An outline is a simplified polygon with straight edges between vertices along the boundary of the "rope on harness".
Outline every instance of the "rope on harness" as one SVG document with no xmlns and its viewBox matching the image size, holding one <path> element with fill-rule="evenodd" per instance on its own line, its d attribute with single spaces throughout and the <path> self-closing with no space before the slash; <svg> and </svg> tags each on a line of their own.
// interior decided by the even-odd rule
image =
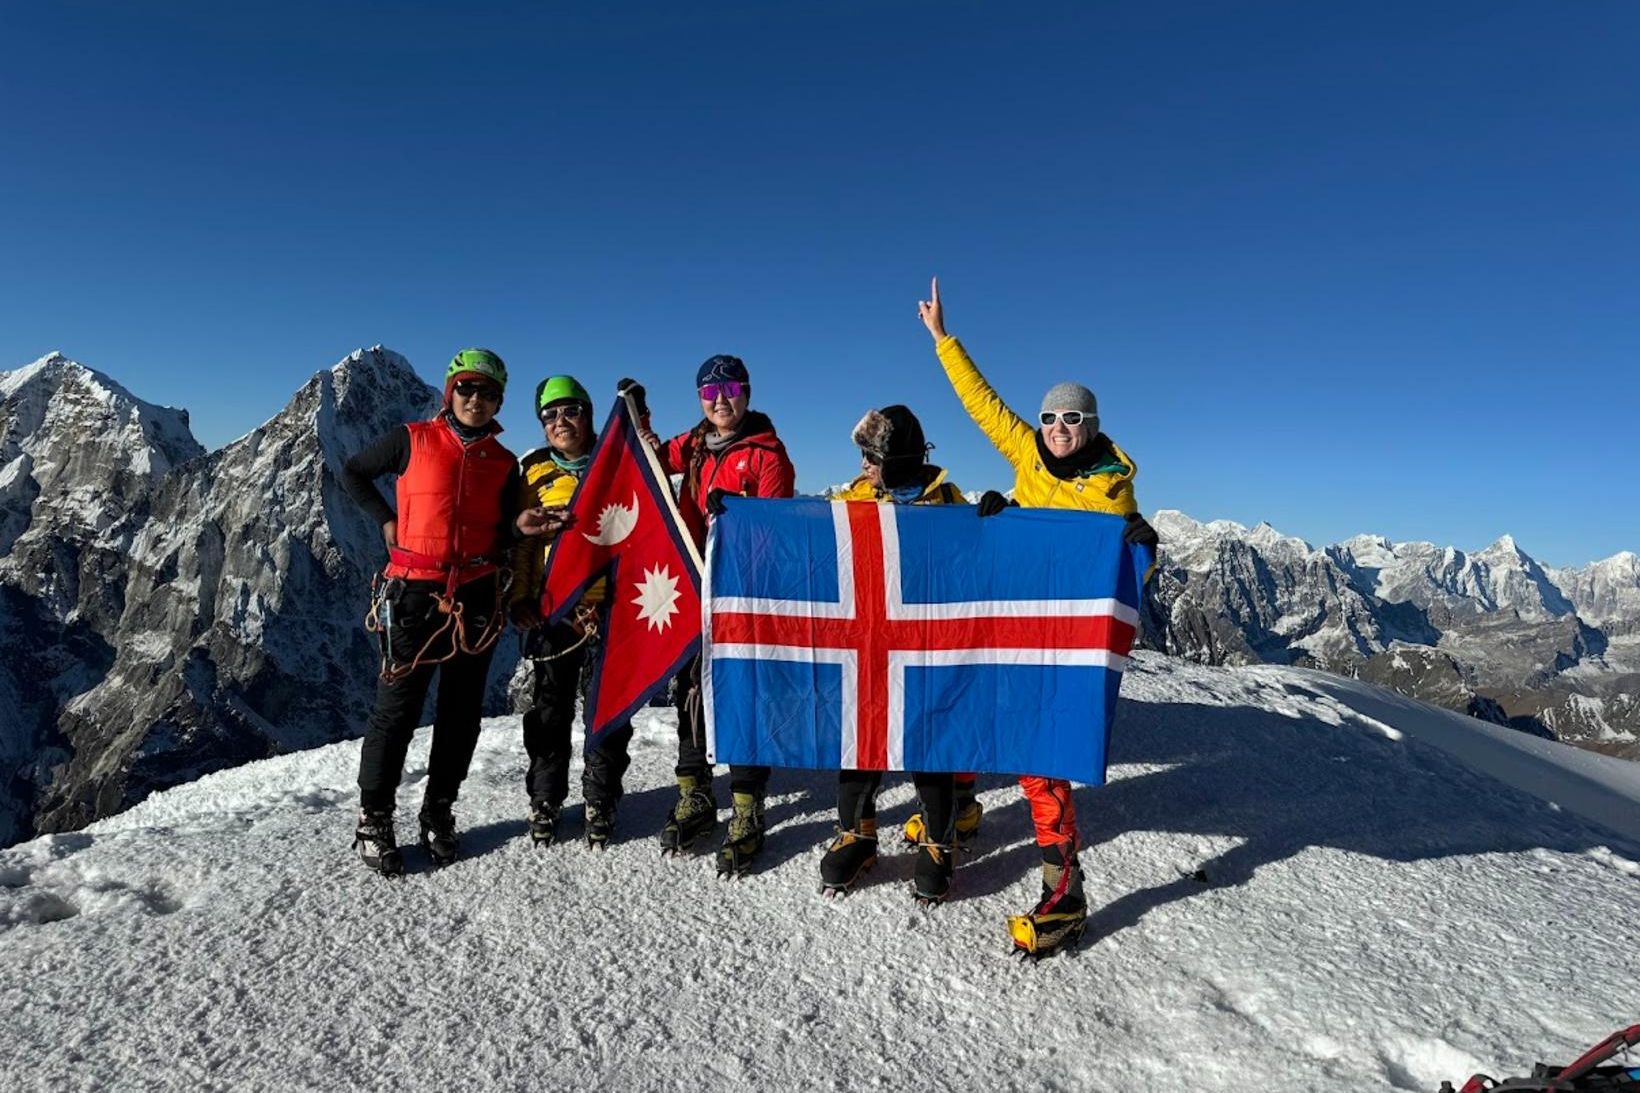
<svg viewBox="0 0 1640 1093">
<path fill-rule="evenodd" d="M 427 638 L 408 663 L 394 663 L 392 647 L 393 604 L 406 583 L 402 579 L 379 575 L 373 579 L 372 600 L 364 620 L 367 632 L 377 634 L 381 655 L 380 680 L 391 684 L 402 681 L 420 668 L 447 662 L 459 654 L 477 655 L 488 651 L 499 638 L 502 628 L 502 605 L 512 582 L 512 572 L 506 568 L 486 565 L 467 567 L 467 572 L 479 571 L 469 581 L 495 572 L 496 605 L 476 640 L 468 641 L 465 606 L 454 597 L 460 585 L 462 569 L 451 567 L 444 592 L 434 593 L 435 606 L 445 621 Z M 433 656 L 434 646 L 447 636 L 449 640 L 448 650 Z"/>
<path fill-rule="evenodd" d="M 570 646 L 548 655 L 532 656 L 528 658 L 535 664 L 550 662 L 568 655 L 597 639 L 598 631 L 596 609 L 583 603 L 576 606 L 573 625 L 580 631 L 580 638 Z M 527 640 L 521 635 L 521 642 Z"/>
</svg>

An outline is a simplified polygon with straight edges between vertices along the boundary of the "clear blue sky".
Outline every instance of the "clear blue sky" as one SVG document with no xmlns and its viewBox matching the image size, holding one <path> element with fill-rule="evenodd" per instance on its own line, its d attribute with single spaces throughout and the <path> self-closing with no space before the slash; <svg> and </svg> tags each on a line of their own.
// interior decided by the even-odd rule
<svg viewBox="0 0 1640 1093">
<path fill-rule="evenodd" d="M 1007 485 L 1003 465 L 956 406 L 914 312 L 931 272 L 941 275 L 951 324 L 1011 403 L 1029 415 L 1051 382 L 1076 378 L 1099 392 L 1106 429 L 1139 460 L 1141 505 L 1274 525 L 1318 542 L 1367 531 L 1478 548 L 1507 530 L 1540 558 L 1563 565 L 1640 547 L 1635 419 L 1640 389 L 1640 5 L 1629 0 L 1359 4 L 830 2 L 471 6 L 444 3 L 11 5 L 0 44 L 0 367 L 17 367 L 54 348 L 113 375 L 145 399 L 190 407 L 199 439 L 213 447 L 260 424 L 314 371 L 374 342 L 404 352 L 430 381 L 458 347 L 486 344 L 506 356 L 516 377 L 506 436 L 520 451 L 539 437 L 526 403 L 540 375 L 570 370 L 604 397 L 623 373 L 647 381 L 662 430 L 693 422 L 692 371 L 711 352 L 741 354 L 807 488 L 847 479 L 858 466 L 848 431 L 867 406 L 910 403 L 961 486 Z"/>
</svg>

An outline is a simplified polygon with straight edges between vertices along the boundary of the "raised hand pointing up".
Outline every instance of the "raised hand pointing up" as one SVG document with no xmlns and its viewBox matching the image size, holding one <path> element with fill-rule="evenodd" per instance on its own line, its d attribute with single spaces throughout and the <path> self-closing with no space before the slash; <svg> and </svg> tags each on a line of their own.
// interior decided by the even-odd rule
<svg viewBox="0 0 1640 1093">
<path fill-rule="evenodd" d="M 939 294 L 937 276 L 931 279 L 931 298 L 927 301 L 919 301 L 918 306 L 919 316 L 935 341 L 938 342 L 947 337 L 943 319 L 943 310 Z"/>
</svg>

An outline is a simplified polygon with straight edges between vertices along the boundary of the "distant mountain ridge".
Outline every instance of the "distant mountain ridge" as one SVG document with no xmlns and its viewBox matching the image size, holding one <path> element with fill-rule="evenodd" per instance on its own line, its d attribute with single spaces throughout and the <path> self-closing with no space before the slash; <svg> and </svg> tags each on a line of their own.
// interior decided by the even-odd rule
<svg viewBox="0 0 1640 1093">
<path fill-rule="evenodd" d="M 1166 651 L 1212 664 L 1281 663 L 1308 665 L 1363 678 L 1462 712 L 1630 758 L 1640 756 L 1640 562 L 1628 551 L 1584 566 L 1555 569 L 1539 564 L 1508 535 L 1474 554 L 1425 542 L 1396 543 L 1368 534 L 1320 548 L 1261 523 L 1250 529 L 1226 520 L 1203 523 L 1165 509 L 1153 518 L 1162 540 L 1161 563 L 1149 615 L 1151 643 Z"/>
</svg>

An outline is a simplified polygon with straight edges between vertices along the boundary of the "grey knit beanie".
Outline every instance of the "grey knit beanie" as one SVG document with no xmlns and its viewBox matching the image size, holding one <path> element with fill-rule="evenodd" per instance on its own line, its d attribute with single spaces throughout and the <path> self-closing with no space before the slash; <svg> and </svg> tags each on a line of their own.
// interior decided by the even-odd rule
<svg viewBox="0 0 1640 1093">
<path fill-rule="evenodd" d="M 1096 398 L 1092 391 L 1080 384 L 1069 382 L 1062 382 L 1049 389 L 1042 400 L 1041 408 L 1042 412 L 1053 411 L 1076 410 L 1083 412 L 1091 420 L 1087 422 L 1095 434 L 1098 430 L 1098 411 Z"/>
</svg>

